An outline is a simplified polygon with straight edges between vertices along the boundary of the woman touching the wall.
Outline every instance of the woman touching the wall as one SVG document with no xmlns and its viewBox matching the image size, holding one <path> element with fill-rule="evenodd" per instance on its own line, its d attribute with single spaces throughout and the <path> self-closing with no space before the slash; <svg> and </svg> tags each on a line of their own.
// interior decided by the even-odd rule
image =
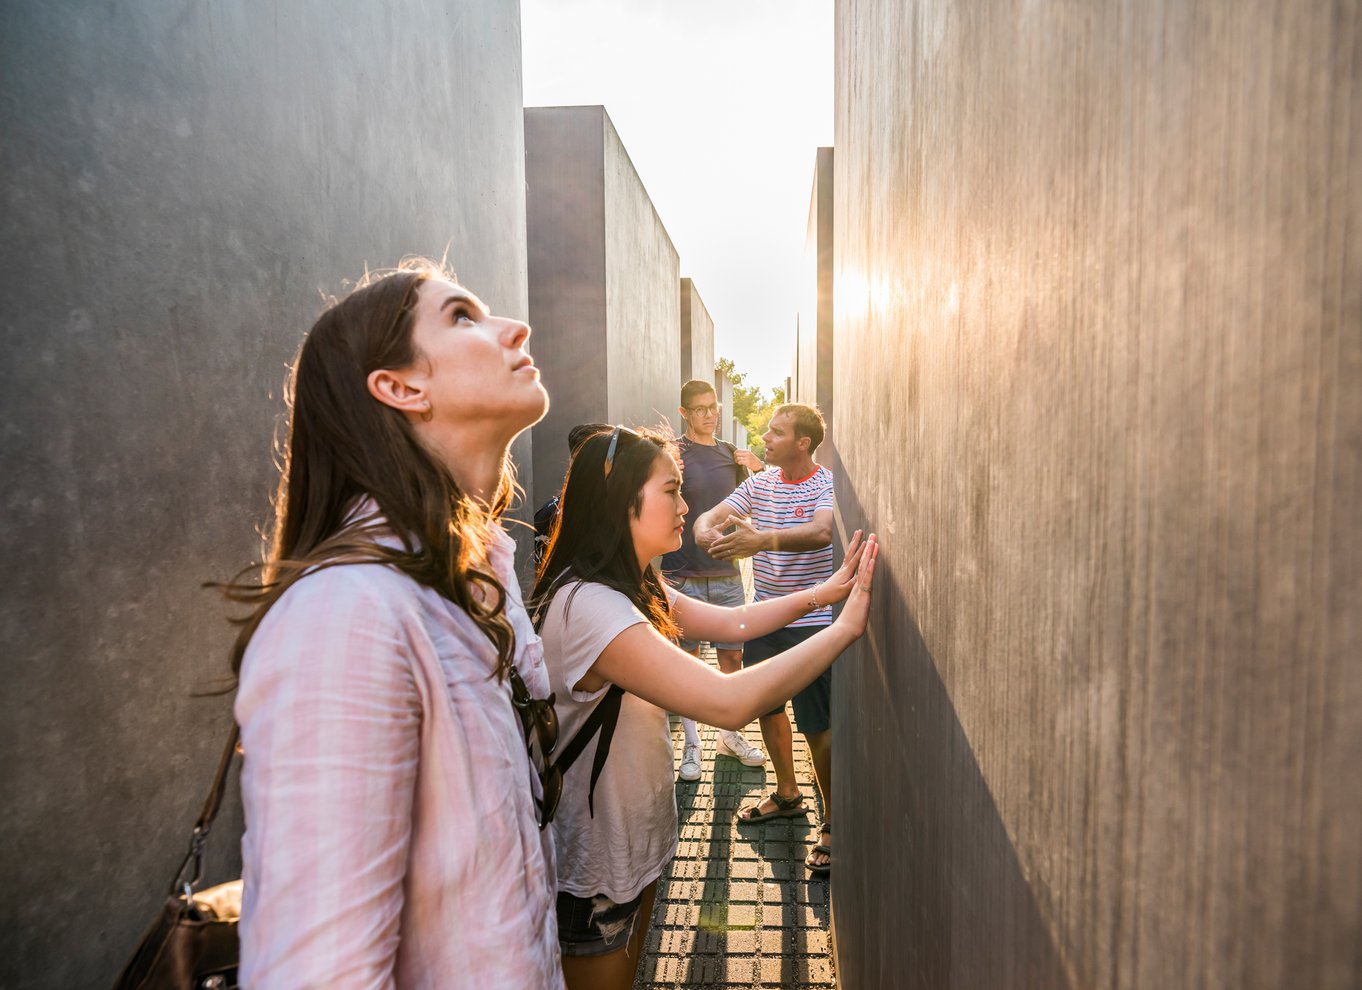
<svg viewBox="0 0 1362 990">
<path fill-rule="evenodd" d="M 679 546 L 686 506 L 680 494 L 680 471 L 672 444 L 658 433 L 617 428 L 586 439 L 573 458 L 561 497 L 561 512 L 537 580 L 532 605 L 542 636 L 564 737 L 574 749 L 584 725 L 589 740 L 565 774 L 554 828 L 558 867 L 558 931 L 567 985 L 574 990 L 631 987 L 649 922 L 656 881 L 678 845 L 669 710 L 723 728 L 737 728 L 786 700 L 825 670 L 865 630 L 878 545 L 873 534 L 863 545 L 857 532 L 841 568 L 827 581 L 805 591 L 735 609 L 694 600 L 665 586 L 651 560 Z M 845 600 L 847 604 L 832 625 L 798 646 L 758 666 L 727 676 L 680 649 L 675 638 L 739 642 L 783 627 L 811 610 Z"/>
</svg>

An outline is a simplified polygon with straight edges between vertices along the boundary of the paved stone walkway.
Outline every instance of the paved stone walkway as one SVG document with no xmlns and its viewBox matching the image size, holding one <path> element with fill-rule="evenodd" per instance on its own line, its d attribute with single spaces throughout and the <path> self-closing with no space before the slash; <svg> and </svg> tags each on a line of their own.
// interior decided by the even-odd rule
<svg viewBox="0 0 1362 990">
<path fill-rule="evenodd" d="M 659 882 L 652 927 L 635 987 L 639 990 L 670 988 L 836 988 L 830 941 L 827 880 L 812 878 L 802 861 L 817 838 L 818 810 L 813 796 L 811 763 L 802 737 L 795 733 L 796 772 L 810 810 L 806 816 L 738 829 L 734 819 L 739 805 L 774 788 L 774 774 L 770 767 L 750 768 L 729 757 L 715 757 L 716 729 L 702 725 L 703 771 L 698 783 L 676 783 L 681 845 L 667 875 Z M 683 742 L 679 721 L 672 719 L 678 766 Z M 750 740 L 759 743 L 761 734 L 755 723 L 746 729 Z"/>
</svg>

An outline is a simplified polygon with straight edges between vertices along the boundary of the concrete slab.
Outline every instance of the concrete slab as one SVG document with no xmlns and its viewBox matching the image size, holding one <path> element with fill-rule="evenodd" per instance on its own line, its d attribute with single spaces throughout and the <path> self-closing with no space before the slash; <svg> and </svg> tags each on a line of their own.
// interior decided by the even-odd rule
<svg viewBox="0 0 1362 990">
<path fill-rule="evenodd" d="M 560 489 L 568 457 L 566 438 L 571 427 L 589 421 L 651 426 L 674 420 L 680 386 L 680 336 L 679 257 L 605 109 L 599 106 L 525 108 L 529 307 L 534 333 L 532 349 L 552 399 L 548 415 L 534 430 L 534 504 L 540 504 Z"/>
<path fill-rule="evenodd" d="M 833 429 L 833 320 L 834 314 L 833 301 L 833 175 L 834 149 L 824 146 L 816 151 L 806 231 L 804 284 L 799 306 L 792 401 L 818 406 L 823 414 L 830 435 Z"/>
<path fill-rule="evenodd" d="M 1358 4 L 1256 4 L 1230 0 L 1085 4 L 1032 0 L 971 4 L 838 0 L 836 19 L 835 221 L 837 502 L 846 530 L 868 524 L 883 537 L 870 633 L 834 671 L 834 768 L 840 857 L 834 885 L 840 976 L 849 990 L 1107 987 L 1358 988 L 1362 979 L 1362 435 L 1362 28 Z"/>
<path fill-rule="evenodd" d="M 722 408 L 715 434 L 718 438 L 733 443 L 733 435 L 735 431 L 734 420 L 731 414 L 733 409 L 733 383 L 725 374 L 716 370 L 713 375 L 717 399 Z"/>
<path fill-rule="evenodd" d="M 398 8 L 364 2 L 187 4 L 174 0 L 141 0 L 134 4 L 6 4 L 0 20 L 0 182 L 5 202 L 0 252 L 0 314 L 7 356 L 0 369 L 0 463 L 6 492 L 0 551 L 7 573 L 0 612 L 1 668 L 0 885 L 9 896 L 0 939 L 0 985 L 9 988 L 106 986 L 162 902 L 231 722 L 231 698 L 194 696 L 223 682 L 233 630 L 226 603 L 201 582 L 229 579 L 258 555 L 277 474 L 271 457 L 287 366 L 327 295 L 409 254 L 442 255 L 497 314 L 527 315 L 519 5 L 513 0 L 415 0 Z M 241 817 L 234 785 L 209 843 L 211 883 L 239 875 Z M 528 433 L 513 452 L 528 483 Z"/>
<path fill-rule="evenodd" d="M 714 349 L 714 321 L 692 279 L 683 277 L 679 282 L 680 305 L 680 378 L 682 382 L 696 378 L 707 380 L 712 376 L 715 362 Z"/>
</svg>

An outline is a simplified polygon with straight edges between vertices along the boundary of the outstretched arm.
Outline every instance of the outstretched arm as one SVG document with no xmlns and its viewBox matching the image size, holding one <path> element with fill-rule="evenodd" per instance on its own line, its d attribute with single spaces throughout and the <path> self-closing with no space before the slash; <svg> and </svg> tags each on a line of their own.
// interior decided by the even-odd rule
<svg viewBox="0 0 1362 990">
<path fill-rule="evenodd" d="M 721 501 L 712 508 L 698 516 L 692 525 L 695 540 L 700 549 L 707 552 L 716 540 L 722 537 L 724 528 L 730 525 L 729 519 L 736 514 L 733 507 Z"/>
<path fill-rule="evenodd" d="M 861 531 L 857 529 L 848 547 L 842 565 L 829 579 L 812 587 L 780 597 L 737 607 L 724 607 L 697 600 L 683 594 L 676 594 L 673 615 L 686 639 L 719 642 L 745 641 L 785 627 L 813 610 L 841 602 L 849 595 L 855 582 L 861 556 L 865 549 Z"/>
<path fill-rule="evenodd" d="M 803 551 L 821 549 L 831 544 L 833 531 L 833 513 L 831 509 L 816 510 L 810 522 L 778 530 L 760 530 L 748 521 L 733 517 L 728 520 L 737 526 L 733 533 L 717 537 L 706 551 L 715 559 L 734 559 L 751 556 L 760 551 Z"/>
<path fill-rule="evenodd" d="M 860 557 L 856 579 L 844 610 L 833 623 L 804 642 L 756 666 L 726 676 L 667 641 L 650 624 L 638 623 L 621 632 L 604 650 L 575 688 L 593 692 L 609 681 L 659 707 L 722 728 L 736 729 L 791 697 L 826 669 L 866 628 L 877 549 L 876 537 L 870 536 Z"/>
</svg>

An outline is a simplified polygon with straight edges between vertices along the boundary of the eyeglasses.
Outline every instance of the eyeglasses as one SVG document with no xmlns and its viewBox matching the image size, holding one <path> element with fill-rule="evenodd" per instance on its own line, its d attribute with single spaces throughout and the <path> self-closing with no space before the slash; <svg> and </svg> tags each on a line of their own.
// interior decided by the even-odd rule
<svg viewBox="0 0 1362 990">
<path fill-rule="evenodd" d="M 693 406 L 687 406 L 687 411 L 694 415 L 709 416 L 713 415 L 716 416 L 720 414 L 722 410 L 722 404 L 713 404 L 715 405 Z"/>
<path fill-rule="evenodd" d="M 533 698 L 514 665 L 509 670 L 513 706 L 519 715 L 527 742 L 533 732 L 538 742 L 545 769 L 538 772 L 543 796 L 539 802 L 540 814 L 539 828 L 543 830 L 552 820 L 562 794 L 562 770 L 548 761 L 558 741 L 559 726 L 554 704 L 557 696 L 552 694 L 546 699 Z"/>
<path fill-rule="evenodd" d="M 604 476 L 607 480 L 612 469 L 617 446 L 622 434 L 637 440 L 641 438 L 638 434 L 629 428 L 617 425 L 612 432 L 604 463 Z"/>
</svg>

